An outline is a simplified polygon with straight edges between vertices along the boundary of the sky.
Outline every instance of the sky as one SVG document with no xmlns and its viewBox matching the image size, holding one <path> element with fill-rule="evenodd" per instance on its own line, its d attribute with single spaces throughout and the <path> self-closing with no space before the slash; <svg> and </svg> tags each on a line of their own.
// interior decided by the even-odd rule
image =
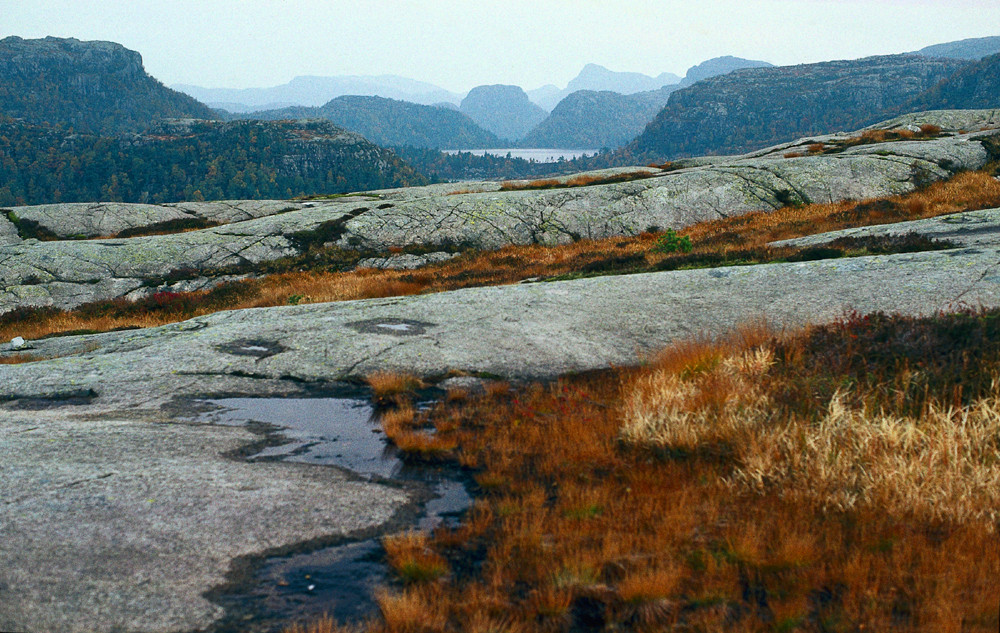
<svg viewBox="0 0 1000 633">
<path fill-rule="evenodd" d="M 12 35 L 28 38 L 52 36 L 115 41 L 142 54 L 146 71 L 164 83 L 231 88 L 264 87 L 282 84 L 299 75 L 399 75 L 433 83 L 459 94 L 481 84 L 506 83 L 532 89 L 550 83 L 562 88 L 588 63 L 651 75 L 669 72 L 682 76 L 690 66 L 719 55 L 734 55 L 784 65 L 914 51 L 930 44 L 1000 34 L 1000 3 L 996 0 L 485 0 L 105 0 L 0 0 L 0 38 Z"/>
</svg>

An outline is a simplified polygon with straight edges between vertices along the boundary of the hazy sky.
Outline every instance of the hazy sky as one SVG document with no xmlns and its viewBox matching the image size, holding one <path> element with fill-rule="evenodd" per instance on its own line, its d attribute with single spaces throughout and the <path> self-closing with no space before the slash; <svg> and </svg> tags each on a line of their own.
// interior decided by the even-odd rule
<svg viewBox="0 0 1000 633">
<path fill-rule="evenodd" d="M 168 85 L 178 83 L 237 88 L 277 85 L 299 75 L 396 74 L 428 81 L 459 93 L 486 83 L 510 83 L 531 89 L 550 82 L 563 87 L 588 61 L 620 71 L 635 71 L 653 75 L 666 71 L 682 75 L 689 66 L 718 55 L 732 55 L 764 60 L 780 65 L 911 51 L 939 42 L 1000 34 L 1000 1 L 996 0 L 393 0 L 156 0 L 0 0 L 0 36 L 42 37 L 47 35 L 116 41 L 142 54 L 147 71 Z"/>
</svg>

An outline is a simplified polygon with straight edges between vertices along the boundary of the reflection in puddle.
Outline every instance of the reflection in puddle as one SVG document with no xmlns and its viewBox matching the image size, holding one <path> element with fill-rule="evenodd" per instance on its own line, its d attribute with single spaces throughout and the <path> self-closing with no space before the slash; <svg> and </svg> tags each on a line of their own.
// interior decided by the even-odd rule
<svg viewBox="0 0 1000 633">
<path fill-rule="evenodd" d="M 289 443 L 267 447 L 249 459 L 268 458 L 307 463 L 340 466 L 361 475 L 391 478 L 404 467 L 395 449 L 387 445 L 372 408 L 366 401 L 343 398 L 227 398 L 205 401 L 221 408 L 202 415 L 201 420 L 221 425 L 242 426 L 251 421 L 267 424 L 279 428 L 282 436 L 288 439 Z"/>
<path fill-rule="evenodd" d="M 341 398 L 229 398 L 202 401 L 215 407 L 197 418 L 202 422 L 239 427 L 255 422 L 271 426 L 288 442 L 266 448 L 249 458 L 338 466 L 366 478 L 395 480 L 426 486 L 432 494 L 416 527 L 428 531 L 441 524 L 455 524 L 473 501 L 454 471 L 405 465 L 395 448 L 387 445 L 374 411 L 366 400 Z M 313 620 L 327 614 L 342 622 L 360 620 L 375 613 L 374 588 L 390 581 L 378 538 L 268 559 L 254 572 L 251 582 L 233 593 L 214 595 L 212 599 L 226 609 L 227 617 L 212 630 L 216 632 L 240 631 L 246 633 L 281 631 L 291 623 Z"/>
</svg>

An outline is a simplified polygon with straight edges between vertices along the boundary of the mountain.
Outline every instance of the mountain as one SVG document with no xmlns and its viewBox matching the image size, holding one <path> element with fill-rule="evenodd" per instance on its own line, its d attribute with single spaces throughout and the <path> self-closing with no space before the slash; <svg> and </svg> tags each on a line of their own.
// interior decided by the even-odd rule
<svg viewBox="0 0 1000 633">
<path fill-rule="evenodd" d="M 576 77 L 570 81 L 565 90 L 551 84 L 527 93 L 532 101 L 547 111 L 553 111 L 557 104 L 570 95 L 581 90 L 595 92 L 609 91 L 624 95 L 655 91 L 663 87 L 679 84 L 680 77 L 671 73 L 665 72 L 656 77 L 634 72 L 617 72 L 596 64 L 591 63 L 586 65 Z"/>
<path fill-rule="evenodd" d="M 574 92 L 561 101 L 546 119 L 532 130 L 519 144 L 523 147 L 597 149 L 620 147 L 636 137 L 664 106 L 677 85 L 669 85 L 656 90 L 625 95 L 614 92 L 582 90 Z"/>
<path fill-rule="evenodd" d="M 547 111 L 551 111 L 566 95 L 563 90 L 552 84 L 548 84 L 537 89 L 526 91 L 531 101 L 542 108 Z"/>
<path fill-rule="evenodd" d="M 294 119 L 326 119 L 343 128 L 360 134 L 374 143 L 384 146 L 408 146 L 424 148 L 459 149 L 496 147 L 501 142 L 495 135 L 478 126 L 467 116 L 457 111 L 441 107 L 422 105 L 380 97 L 362 96 L 340 96 L 317 108 L 295 107 L 252 113 L 237 117 L 267 120 Z"/>
<path fill-rule="evenodd" d="M 140 54 L 113 42 L 53 38 L 27 40 L 12 36 L 0 40 L 0 114 L 32 122 L 71 127 L 78 132 L 111 134 L 140 131 L 156 120 L 174 117 L 217 118 L 211 109 L 188 96 L 168 89 L 145 72 Z"/>
<path fill-rule="evenodd" d="M 190 95 L 207 104 L 220 108 L 225 104 L 236 104 L 241 110 L 229 110 L 244 112 L 274 108 L 274 104 L 285 104 L 318 107 L 339 96 L 348 95 L 377 96 L 428 105 L 440 102 L 459 103 L 461 97 L 436 85 L 394 75 L 370 76 L 353 75 L 349 76 L 300 76 L 283 85 L 264 88 L 230 89 L 202 87 L 177 83 L 174 88 Z"/>
<path fill-rule="evenodd" d="M 691 155 L 740 153 L 812 134 L 859 128 L 875 122 L 968 64 L 963 61 L 907 55 L 898 55 L 792 66 L 744 69 L 703 80 L 673 93 L 666 106 L 627 149 L 633 156 L 657 160 Z"/>
<path fill-rule="evenodd" d="M 900 113 L 940 109 L 981 109 L 1000 108 L 1000 53 L 986 58 L 961 69 L 954 74 L 906 104 L 900 109 Z"/>
<path fill-rule="evenodd" d="M 0 173 L 0 205 L 7 206 L 81 201 L 162 202 L 233 199 L 282 199 L 305 194 L 329 194 L 427 183 L 425 179 L 394 154 L 326 121 L 294 122 L 172 120 L 160 123 L 141 135 L 100 136 L 71 133 L 56 128 L 0 117 L 0 157 L 16 155 L 19 160 L 6 162 Z"/>
<path fill-rule="evenodd" d="M 1000 53 L 1000 35 L 991 37 L 967 39 L 959 41 L 939 44 L 923 48 L 914 54 L 930 57 L 942 57 L 969 60 L 977 60 Z"/>
<path fill-rule="evenodd" d="M 692 67 L 688 70 L 684 79 L 680 81 L 680 87 L 688 86 L 702 80 L 721 75 L 727 74 L 735 70 L 746 68 L 753 68 L 772 67 L 773 65 L 767 62 L 740 58 L 731 56 L 724 56 L 711 59 Z"/>
<path fill-rule="evenodd" d="M 520 142 L 523 147 L 603 148 L 617 148 L 634 139 L 667 103 L 670 95 L 682 86 L 744 68 L 771 67 L 770 63 L 727 56 L 712 59 L 691 68 L 681 83 L 671 83 L 655 89 L 627 94 L 616 91 L 580 90 L 567 95 L 552 111 L 549 117 L 533 130 Z M 601 71 L 591 71 L 590 77 L 600 77 L 607 70 L 595 65 L 588 65 Z M 665 73 L 654 79 L 646 76 L 654 85 L 669 75 Z M 611 73 L 618 75 L 636 75 L 636 73 Z"/>
<path fill-rule="evenodd" d="M 580 90 L 603 91 L 609 91 L 626 94 L 656 90 L 666 85 L 672 85 L 680 82 L 680 77 L 671 73 L 664 72 L 654 78 L 640 73 L 632 72 L 617 72 L 593 63 L 585 65 L 579 75 L 568 83 L 565 93 L 570 94 Z"/>
<path fill-rule="evenodd" d="M 547 113 L 540 107 L 529 100 L 528 96 L 520 87 L 504 85 L 477 86 L 461 101 L 460 110 L 479 125 L 501 138 L 511 141 L 517 141 L 524 137 L 527 133 L 546 118 Z"/>
</svg>

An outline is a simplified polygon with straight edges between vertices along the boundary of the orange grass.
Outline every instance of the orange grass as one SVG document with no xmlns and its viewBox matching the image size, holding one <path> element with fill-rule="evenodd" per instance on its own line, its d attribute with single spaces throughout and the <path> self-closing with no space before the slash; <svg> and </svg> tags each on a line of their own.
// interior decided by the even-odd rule
<svg viewBox="0 0 1000 633">
<path fill-rule="evenodd" d="M 530 181 L 506 181 L 501 184 L 501 191 L 535 190 L 557 188 L 567 188 L 598 185 L 625 182 L 653 177 L 660 174 L 645 172 L 625 172 L 611 175 L 601 175 L 583 174 L 565 179 L 546 179 Z"/>
<path fill-rule="evenodd" d="M 406 534 L 386 542 L 390 564 L 398 570 L 416 556 L 432 560 L 438 571 L 396 593 L 379 594 L 382 618 L 365 625 L 374 633 L 421 631 L 803 631 L 996 632 L 1000 591 L 1000 541 L 995 510 L 1000 509 L 1000 415 L 994 407 L 1000 387 L 980 378 L 1000 373 L 1000 350 L 994 314 L 939 317 L 940 329 L 932 321 L 857 319 L 835 326 L 782 335 L 758 324 L 721 339 L 687 341 L 670 347 L 643 367 L 599 372 L 439 403 L 432 411 L 401 413 L 396 423 L 412 428 L 434 426 L 457 443 L 456 460 L 474 470 L 482 488 L 461 526 L 438 528 L 432 535 Z M 941 334 L 921 378 L 910 372 L 895 341 L 911 341 Z M 846 346 L 860 364 L 860 381 L 842 364 L 820 360 Z M 897 386 L 923 380 L 921 403 L 895 397 Z M 956 380 L 967 386 L 965 404 L 945 406 Z M 901 432 L 881 419 L 912 420 L 921 433 Z M 765 457 L 771 475 L 766 486 L 751 468 Z M 991 334 L 986 344 L 969 332 L 969 318 Z M 827 387 L 852 383 L 851 399 Z M 951 379 L 948 365 L 967 373 Z"/>
<path fill-rule="evenodd" d="M 371 389 L 376 403 L 383 404 L 405 402 L 409 396 L 424 386 L 423 382 L 410 374 L 386 371 L 379 371 L 366 376 L 365 380 Z"/>
<path fill-rule="evenodd" d="M 368 269 L 346 272 L 305 271 L 276 274 L 261 279 L 234 284 L 236 297 L 223 306 L 208 302 L 209 292 L 183 293 L 194 307 L 186 311 L 122 311 L 92 314 L 81 310 L 51 314 L 42 313 L 15 321 L 0 319 L 0 341 L 20 335 L 29 340 L 56 333 L 82 330 L 105 331 L 128 327 L 154 327 L 225 309 L 286 305 L 290 302 L 325 302 L 407 295 L 478 286 L 512 284 L 528 278 L 555 276 L 591 270 L 602 271 L 654 269 L 679 254 L 655 253 L 657 234 L 645 233 L 635 236 L 580 241 L 556 246 L 509 246 L 496 251 L 472 252 L 437 265 L 413 271 L 400 271 Z M 986 172 L 966 172 L 917 192 L 878 200 L 804 205 L 699 223 L 678 232 L 690 238 L 695 246 L 689 257 L 721 256 L 763 246 L 772 241 L 850 227 L 926 218 L 955 212 L 1000 206 L 1000 183 Z"/>
<path fill-rule="evenodd" d="M 383 543 L 389 565 L 407 583 L 418 583 L 436 580 L 448 573 L 448 567 L 446 561 L 436 552 L 430 549 L 428 536 L 421 532 L 410 531 L 384 538 Z"/>
</svg>

